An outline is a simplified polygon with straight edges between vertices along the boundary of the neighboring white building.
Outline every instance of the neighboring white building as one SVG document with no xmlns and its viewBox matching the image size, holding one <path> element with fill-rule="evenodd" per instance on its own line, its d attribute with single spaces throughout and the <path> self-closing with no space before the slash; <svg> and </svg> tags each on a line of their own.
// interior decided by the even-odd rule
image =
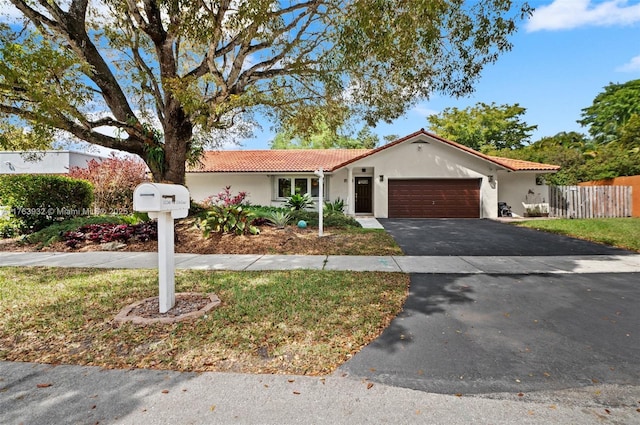
<svg viewBox="0 0 640 425">
<path fill-rule="evenodd" d="M 536 175 L 557 172 L 559 166 L 489 156 L 425 131 L 421 130 L 373 150 L 271 150 L 206 152 L 199 166 L 187 170 L 186 183 L 194 200 L 199 201 L 216 194 L 229 184 L 233 193 L 244 191 L 249 193 L 249 202 L 259 205 L 282 205 L 292 193 L 309 193 L 317 202 L 319 198 L 317 177 L 313 173 L 321 167 L 325 174 L 323 199 L 333 201 L 339 198 L 345 201 L 348 215 L 363 214 L 381 218 L 428 217 L 491 218 L 498 216 L 498 201 L 507 202 L 519 216 L 524 214 L 523 202 L 533 193 L 542 199 L 548 199 L 548 187 L 537 184 Z"/>
<path fill-rule="evenodd" d="M 92 160 L 102 161 L 105 157 L 75 151 L 55 150 L 45 151 L 24 152 L 16 151 L 0 151 L 0 174 L 68 174 L 70 169 L 74 167 L 79 167 L 84 168 Z"/>
</svg>

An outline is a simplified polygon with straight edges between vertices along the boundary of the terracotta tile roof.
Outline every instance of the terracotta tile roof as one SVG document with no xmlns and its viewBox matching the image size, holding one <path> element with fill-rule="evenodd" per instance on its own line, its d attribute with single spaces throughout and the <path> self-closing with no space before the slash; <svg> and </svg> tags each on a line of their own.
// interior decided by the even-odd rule
<svg viewBox="0 0 640 425">
<path fill-rule="evenodd" d="M 206 151 L 201 160 L 201 165 L 194 167 L 188 167 L 188 172 L 238 172 L 273 173 L 296 172 L 312 172 L 322 167 L 325 171 L 331 172 L 356 161 L 416 137 L 421 136 L 427 136 L 465 152 L 483 159 L 511 171 L 530 171 L 551 172 L 559 170 L 560 166 L 486 155 L 458 143 L 445 139 L 421 129 L 421 130 L 375 149 L 327 149 L 254 150 L 216 151 Z"/>
<path fill-rule="evenodd" d="M 263 172 L 312 172 L 322 167 L 324 171 L 334 171 L 341 164 L 367 153 L 369 149 L 330 149 L 326 150 L 314 149 L 292 149 L 290 150 L 265 150 L 207 151 L 201 159 L 201 165 L 194 167 L 189 167 L 187 172 Z"/>
<path fill-rule="evenodd" d="M 522 160 L 491 156 L 494 161 L 504 165 L 507 168 L 511 169 L 515 171 L 558 171 L 561 167 L 556 165 L 546 164 Z"/>
</svg>

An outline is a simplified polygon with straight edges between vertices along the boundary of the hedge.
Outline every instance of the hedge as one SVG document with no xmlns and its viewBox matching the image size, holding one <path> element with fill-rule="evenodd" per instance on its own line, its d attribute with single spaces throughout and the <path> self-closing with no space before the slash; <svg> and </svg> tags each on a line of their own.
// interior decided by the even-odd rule
<svg viewBox="0 0 640 425">
<path fill-rule="evenodd" d="M 62 176 L 50 175 L 1 175 L 0 180 L 0 204 L 9 210 L 9 215 L 3 217 L 4 226 L 16 228 L 20 233 L 31 233 L 42 229 L 53 223 L 78 216 L 90 214 L 93 200 L 93 189 L 91 184 L 85 181 Z"/>
</svg>

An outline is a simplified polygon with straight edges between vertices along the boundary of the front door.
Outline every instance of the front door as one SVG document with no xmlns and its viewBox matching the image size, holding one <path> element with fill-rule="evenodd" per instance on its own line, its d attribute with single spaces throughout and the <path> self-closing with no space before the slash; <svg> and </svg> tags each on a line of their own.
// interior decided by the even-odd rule
<svg viewBox="0 0 640 425">
<path fill-rule="evenodd" d="M 355 177 L 355 213 L 372 213 L 372 177 Z"/>
</svg>

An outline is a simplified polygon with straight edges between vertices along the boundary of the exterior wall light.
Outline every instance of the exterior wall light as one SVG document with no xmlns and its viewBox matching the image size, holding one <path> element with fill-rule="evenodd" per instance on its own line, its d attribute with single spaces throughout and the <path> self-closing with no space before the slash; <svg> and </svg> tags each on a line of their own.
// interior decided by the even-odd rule
<svg viewBox="0 0 640 425">
<path fill-rule="evenodd" d="M 382 182 L 384 181 L 384 175 L 379 175 L 379 181 Z"/>
</svg>

